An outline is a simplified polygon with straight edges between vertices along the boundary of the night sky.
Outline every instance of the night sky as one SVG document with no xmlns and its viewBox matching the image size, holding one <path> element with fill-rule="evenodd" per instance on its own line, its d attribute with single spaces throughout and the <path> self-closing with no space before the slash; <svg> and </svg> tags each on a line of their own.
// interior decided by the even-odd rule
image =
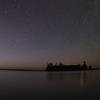
<svg viewBox="0 0 100 100">
<path fill-rule="evenodd" d="M 19 68 L 23 67 L 32 68 L 32 67 L 39 68 L 45 67 L 48 62 L 52 62 L 54 63 L 62 61 L 65 64 L 73 64 L 82 63 L 83 60 L 87 60 L 88 64 L 96 65 L 100 65 L 100 27 L 99 29 L 100 23 L 100 0 L 0 0 L 0 66 L 3 67 L 14 67 Z"/>
</svg>

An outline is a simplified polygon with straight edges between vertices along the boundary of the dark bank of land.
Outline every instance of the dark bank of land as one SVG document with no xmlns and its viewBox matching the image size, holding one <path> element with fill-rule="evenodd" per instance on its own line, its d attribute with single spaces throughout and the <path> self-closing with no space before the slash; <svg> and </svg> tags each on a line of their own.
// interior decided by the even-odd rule
<svg viewBox="0 0 100 100">
<path fill-rule="evenodd" d="M 28 69 L 0 69 L 0 70 L 11 71 L 39 71 L 37 72 L 41 71 L 40 72 L 53 71 L 87 71 L 96 70 L 100 70 L 100 68 L 93 68 L 90 70 L 91 69 L 83 70 L 76 69 L 72 70 L 74 69 L 70 70 L 52 70 L 54 69 L 50 70 L 45 69 L 47 70 L 40 70 Z"/>
<path fill-rule="evenodd" d="M 21 69 L 22 68 L 18 69 L 12 68 L 6 69 L 8 68 L 4 69 L 0 69 L 0 70 L 13 71 L 44 71 L 42 72 L 47 71 L 52 71 L 50 72 L 55 71 L 85 71 L 96 70 L 100 70 L 100 68 L 96 68 L 90 65 L 89 66 L 85 63 L 87 62 L 85 60 L 81 66 L 80 64 L 74 65 L 66 65 L 61 63 L 57 64 L 57 62 L 55 65 L 52 63 L 47 64 L 47 66 L 45 70 L 39 69 L 23 69 L 25 68 Z"/>
<path fill-rule="evenodd" d="M 66 65 L 62 63 L 57 64 L 56 62 L 55 66 L 53 63 L 49 63 L 47 66 L 46 71 L 77 71 L 90 70 L 100 70 L 100 68 L 93 68 L 90 64 L 89 67 L 86 63 L 86 62 L 85 60 L 81 66 L 80 64 L 74 65 Z"/>
<path fill-rule="evenodd" d="M 46 71 L 44 70 L 40 70 L 28 69 L 0 69 L 0 70 L 11 71 Z"/>
<path fill-rule="evenodd" d="M 0 70 L 11 71 L 38 71 L 42 72 L 51 71 L 91 71 L 89 70 L 39 70 L 27 69 L 0 69 Z M 100 70 L 100 68 L 93 68 L 90 70 Z"/>
</svg>

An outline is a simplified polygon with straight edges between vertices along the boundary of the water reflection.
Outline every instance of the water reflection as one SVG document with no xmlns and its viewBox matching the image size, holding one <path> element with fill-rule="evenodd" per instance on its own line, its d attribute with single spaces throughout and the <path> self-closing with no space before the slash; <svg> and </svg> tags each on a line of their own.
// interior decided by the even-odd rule
<svg viewBox="0 0 100 100">
<path fill-rule="evenodd" d="M 12 71 L 1 71 L 0 74 L 0 98 L 4 98 L 1 100 L 5 100 L 7 98 L 6 100 L 34 100 L 36 98 L 37 98 L 36 100 L 48 100 L 49 97 L 49 100 L 56 100 L 54 99 L 61 100 L 76 100 L 74 99 L 81 100 L 86 100 L 91 99 L 95 100 L 96 96 L 97 97 L 99 98 L 98 100 L 100 100 L 100 81 L 100 71 L 76 71 L 58 72 L 24 72 L 18 71 L 20 72 Z"/>
<path fill-rule="evenodd" d="M 86 71 L 82 71 L 80 74 L 80 86 L 81 88 L 85 88 L 86 82 L 87 82 L 87 78 L 88 76 Z"/>
<path fill-rule="evenodd" d="M 48 72 L 47 75 L 47 79 L 50 80 L 60 80 L 64 79 L 64 75 L 65 77 L 64 73 L 60 72 Z"/>
<path fill-rule="evenodd" d="M 48 72 L 47 75 L 47 80 L 50 82 L 55 82 L 59 81 L 61 83 L 66 83 L 66 85 L 69 85 L 71 87 L 75 87 L 76 86 L 81 88 L 85 88 L 87 86 L 89 78 L 89 73 L 86 71 L 78 71 L 76 72 L 66 72 L 68 73 L 64 72 Z"/>
</svg>

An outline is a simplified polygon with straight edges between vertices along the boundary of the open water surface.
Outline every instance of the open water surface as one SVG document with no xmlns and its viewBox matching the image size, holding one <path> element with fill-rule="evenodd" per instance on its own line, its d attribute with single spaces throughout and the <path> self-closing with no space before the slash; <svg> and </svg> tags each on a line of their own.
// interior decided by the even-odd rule
<svg viewBox="0 0 100 100">
<path fill-rule="evenodd" d="M 30 71 L 0 71 L 0 100 L 100 100 L 100 71 L 96 71 L 76 71 L 58 72 L 54 72 Z"/>
</svg>

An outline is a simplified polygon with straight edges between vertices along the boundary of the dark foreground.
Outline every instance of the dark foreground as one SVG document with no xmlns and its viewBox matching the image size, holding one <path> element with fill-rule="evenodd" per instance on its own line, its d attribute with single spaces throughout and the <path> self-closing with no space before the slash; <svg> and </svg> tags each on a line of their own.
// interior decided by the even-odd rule
<svg viewBox="0 0 100 100">
<path fill-rule="evenodd" d="M 90 100 L 100 100 L 100 72 L 99 70 L 83 71 L 76 71 L 58 72 L 54 72 L 36 71 L 5 71 L 7 70 L 3 71 L 1 69 L 0 74 L 0 99 L 3 100 Z"/>
</svg>

